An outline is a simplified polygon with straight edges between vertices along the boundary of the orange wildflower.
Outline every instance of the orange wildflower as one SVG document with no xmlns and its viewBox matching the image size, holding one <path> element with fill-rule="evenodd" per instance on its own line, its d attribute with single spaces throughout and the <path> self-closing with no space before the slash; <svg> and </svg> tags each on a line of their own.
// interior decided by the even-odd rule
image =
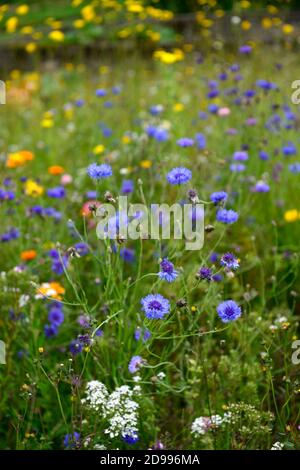
<svg viewBox="0 0 300 470">
<path fill-rule="evenodd" d="M 48 168 L 48 173 L 52 175 L 59 175 L 63 173 L 65 171 L 63 167 L 59 165 L 53 165 Z"/>
<path fill-rule="evenodd" d="M 36 256 L 37 254 L 35 250 L 26 250 L 22 252 L 20 256 L 23 261 L 28 261 L 33 260 Z"/>
</svg>

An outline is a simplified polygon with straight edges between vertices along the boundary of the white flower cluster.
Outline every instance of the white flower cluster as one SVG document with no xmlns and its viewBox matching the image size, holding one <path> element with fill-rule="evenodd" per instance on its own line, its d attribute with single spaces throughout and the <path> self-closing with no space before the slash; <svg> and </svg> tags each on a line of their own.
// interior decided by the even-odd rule
<svg viewBox="0 0 300 470">
<path fill-rule="evenodd" d="M 134 386 L 133 389 L 126 385 L 116 388 L 110 395 L 104 384 L 98 381 L 92 381 L 87 383 L 86 392 L 86 397 L 81 401 L 90 408 L 100 413 L 101 417 L 108 420 L 108 426 L 104 431 L 104 433 L 109 435 L 110 438 L 121 436 L 129 436 L 134 437 L 137 435 L 138 427 L 138 411 L 139 405 L 133 398 L 140 393 L 141 389 L 139 385 Z"/>
<path fill-rule="evenodd" d="M 203 435 L 210 430 L 219 427 L 223 422 L 223 418 L 219 415 L 213 415 L 210 417 L 200 417 L 194 420 L 193 424 L 192 422 L 191 432 L 197 436 Z"/>
<path fill-rule="evenodd" d="M 101 411 L 103 412 L 105 404 L 108 398 L 109 394 L 107 389 L 104 384 L 96 380 L 87 383 L 86 390 L 86 398 L 82 399 L 82 403 L 87 405 L 91 408 L 96 411 Z"/>
<path fill-rule="evenodd" d="M 271 448 L 271 450 L 282 450 L 284 446 L 284 444 L 283 444 L 278 441 L 276 442 L 275 442 Z"/>
<path fill-rule="evenodd" d="M 109 427 L 104 431 L 112 438 L 121 435 L 132 435 L 137 433 L 138 411 L 139 406 L 137 402 L 132 399 L 135 393 L 130 387 L 123 385 L 125 386 L 118 387 L 108 398 L 105 408 L 105 415 L 109 420 Z"/>
</svg>

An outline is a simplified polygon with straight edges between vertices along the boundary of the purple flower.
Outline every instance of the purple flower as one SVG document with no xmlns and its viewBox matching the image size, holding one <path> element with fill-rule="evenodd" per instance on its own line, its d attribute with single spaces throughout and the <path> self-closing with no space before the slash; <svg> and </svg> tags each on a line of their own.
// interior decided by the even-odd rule
<svg viewBox="0 0 300 470">
<path fill-rule="evenodd" d="M 212 272 L 210 268 L 206 267 L 201 267 L 198 272 L 197 277 L 202 280 L 212 281 Z"/>
<path fill-rule="evenodd" d="M 126 434 L 123 434 L 122 437 L 123 441 L 128 444 L 130 445 L 134 445 L 135 443 L 139 441 L 139 438 L 137 433 L 135 432 L 126 432 Z"/>
<path fill-rule="evenodd" d="M 151 333 L 146 327 L 143 331 L 143 329 L 139 327 L 137 327 L 135 331 L 134 336 L 135 340 L 138 341 L 141 339 L 145 342 L 151 337 Z"/>
<path fill-rule="evenodd" d="M 105 97 L 107 93 L 105 89 L 97 89 L 95 93 L 97 97 Z"/>
<path fill-rule="evenodd" d="M 263 181 L 258 181 L 252 189 L 253 192 L 269 192 L 270 190 L 270 186 L 268 184 Z"/>
<path fill-rule="evenodd" d="M 142 310 L 143 310 L 147 318 L 152 319 L 163 319 L 164 316 L 169 313 L 170 309 L 170 305 L 169 300 L 165 298 L 160 294 L 150 294 L 145 297 L 141 299 Z"/>
<path fill-rule="evenodd" d="M 87 244 L 83 242 L 79 242 L 75 244 L 74 247 L 77 253 L 81 256 L 87 255 L 89 252 L 89 248 Z"/>
<path fill-rule="evenodd" d="M 151 106 L 149 110 L 150 114 L 153 114 L 151 115 L 156 116 L 162 113 L 164 109 L 162 105 L 155 105 Z"/>
<path fill-rule="evenodd" d="M 129 372 L 132 374 L 136 373 L 140 368 L 142 365 L 144 361 L 141 356 L 133 356 L 130 361 L 128 367 Z"/>
<path fill-rule="evenodd" d="M 102 164 L 98 165 L 97 163 L 92 163 L 92 164 L 88 166 L 87 171 L 88 175 L 93 179 L 98 180 L 109 177 L 112 175 L 112 169 L 110 165 L 106 164 Z"/>
<path fill-rule="evenodd" d="M 217 221 L 227 224 L 231 224 L 237 221 L 239 217 L 238 213 L 230 209 L 231 210 L 223 209 L 219 209 L 217 212 L 216 217 Z"/>
<path fill-rule="evenodd" d="M 192 172 L 188 169 L 184 167 L 177 167 L 173 169 L 167 174 L 167 179 L 170 184 L 175 185 L 179 184 L 178 185 L 186 183 L 191 180 L 192 176 Z"/>
<path fill-rule="evenodd" d="M 203 150 L 206 146 L 206 138 L 203 134 L 199 133 L 198 132 L 195 136 L 195 140 L 197 144 L 197 146 L 199 150 Z"/>
<path fill-rule="evenodd" d="M 291 156 L 296 154 L 297 152 L 297 150 L 295 146 L 292 142 L 289 142 L 282 147 L 282 151 L 285 156 Z"/>
<path fill-rule="evenodd" d="M 132 193 L 134 189 L 134 185 L 132 180 L 123 180 L 121 190 L 122 193 L 125 194 Z"/>
<path fill-rule="evenodd" d="M 212 113 L 212 114 L 216 114 L 219 108 L 220 107 L 216 104 L 209 104 L 208 107 L 208 111 Z"/>
<path fill-rule="evenodd" d="M 15 199 L 15 195 L 12 191 L 8 191 L 1 189 L 0 190 L 0 201 L 11 200 Z"/>
<path fill-rule="evenodd" d="M 259 157 L 260 159 L 265 161 L 268 160 L 269 160 L 269 156 L 268 153 L 262 150 L 262 151 L 259 152 Z"/>
<path fill-rule="evenodd" d="M 49 198 L 50 197 L 60 199 L 64 198 L 66 194 L 65 188 L 61 186 L 59 186 L 47 190 L 47 194 Z"/>
<path fill-rule="evenodd" d="M 220 262 L 221 265 L 229 269 L 237 269 L 239 266 L 239 262 L 238 260 L 232 253 L 228 252 L 221 257 Z"/>
<path fill-rule="evenodd" d="M 20 234 L 19 230 L 15 228 L 11 228 L 6 232 L 3 234 L 2 234 L 0 238 L 1 242 L 8 242 L 15 239 L 19 238 Z"/>
<path fill-rule="evenodd" d="M 58 333 L 58 329 L 57 325 L 53 324 L 49 325 L 45 325 L 44 328 L 44 333 L 47 338 L 50 338 L 57 335 Z"/>
<path fill-rule="evenodd" d="M 218 191 L 220 192 L 215 192 L 210 195 L 210 200 L 216 205 L 224 202 L 227 200 L 228 194 L 224 191 Z"/>
<path fill-rule="evenodd" d="M 63 443 L 65 448 L 71 449 L 72 448 L 77 447 L 80 442 L 80 433 L 79 433 L 75 431 L 73 434 L 67 434 L 65 435 Z"/>
<path fill-rule="evenodd" d="M 224 323 L 227 323 L 235 320 L 240 317 L 242 312 L 240 307 L 232 300 L 228 300 L 223 302 L 222 302 L 216 309 L 219 316 Z"/>
<path fill-rule="evenodd" d="M 58 326 L 62 324 L 64 320 L 64 315 L 62 309 L 57 307 L 52 307 L 54 308 L 51 308 L 48 314 L 48 319 L 52 326 L 53 325 Z"/>
<path fill-rule="evenodd" d="M 160 266 L 160 271 L 158 274 L 160 278 L 161 279 L 165 280 L 170 283 L 174 281 L 177 277 L 179 272 L 174 269 L 174 264 L 171 262 L 166 258 L 161 261 Z"/>
<path fill-rule="evenodd" d="M 163 128 L 159 127 L 156 127 L 152 125 L 151 125 L 146 128 L 146 132 L 148 136 L 148 137 L 153 138 L 159 142 L 164 142 L 168 140 L 169 135 L 167 130 Z"/>
<path fill-rule="evenodd" d="M 87 191 L 85 194 L 85 198 L 89 199 L 87 200 L 91 199 L 89 200 L 96 199 L 97 197 L 97 191 L 93 190 L 91 191 Z"/>
<path fill-rule="evenodd" d="M 289 170 L 290 172 L 295 174 L 300 173 L 300 163 L 296 162 L 290 165 L 289 166 Z"/>
<path fill-rule="evenodd" d="M 162 128 L 157 128 L 154 136 L 155 140 L 159 142 L 164 142 L 168 140 L 169 136 L 168 131 L 166 129 Z"/>
<path fill-rule="evenodd" d="M 76 340 L 72 340 L 69 346 L 69 349 L 72 355 L 74 355 L 74 356 L 78 354 L 82 351 L 83 347 L 79 340 L 77 338 Z"/>
<path fill-rule="evenodd" d="M 249 45 L 244 45 L 239 48 L 239 52 L 242 54 L 246 54 L 246 55 L 250 54 L 251 50 L 252 52 L 252 47 Z"/>
<path fill-rule="evenodd" d="M 238 164 L 231 164 L 230 166 L 230 170 L 233 172 L 240 172 L 244 171 L 246 167 L 245 165 L 241 163 L 236 163 Z"/>
<path fill-rule="evenodd" d="M 51 267 L 52 271 L 56 274 L 59 275 L 63 274 L 67 267 L 68 263 L 68 258 L 65 256 L 64 255 L 61 259 L 59 258 L 53 260 Z"/>
<path fill-rule="evenodd" d="M 233 160 L 236 161 L 244 161 L 248 160 L 248 153 L 245 151 L 236 151 L 235 153 L 234 151 Z"/>
<path fill-rule="evenodd" d="M 194 140 L 190 138 L 185 137 L 177 140 L 177 145 L 184 148 L 193 146 L 194 144 Z"/>
<path fill-rule="evenodd" d="M 120 255 L 123 260 L 128 263 L 133 263 L 135 260 L 135 251 L 132 249 L 130 249 L 125 247 L 120 250 Z"/>
</svg>

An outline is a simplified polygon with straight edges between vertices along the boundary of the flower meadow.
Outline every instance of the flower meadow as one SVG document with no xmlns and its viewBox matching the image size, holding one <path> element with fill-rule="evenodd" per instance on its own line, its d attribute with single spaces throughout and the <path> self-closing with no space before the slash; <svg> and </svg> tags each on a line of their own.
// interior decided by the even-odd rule
<svg viewBox="0 0 300 470">
<path fill-rule="evenodd" d="M 291 102 L 291 82 L 299 77 L 298 55 L 289 42 L 275 45 L 240 41 L 230 48 L 210 48 L 184 43 L 171 50 L 156 49 L 149 57 L 136 51 L 127 55 L 115 53 L 91 59 L 79 56 L 70 61 L 38 60 L 29 67 L 13 66 L 4 77 L 7 88 L 6 104 L 0 107 L 0 204 L 1 216 L 0 239 L 0 339 L 6 348 L 0 356 L 0 449 L 23 450 L 135 450 L 139 449 L 236 450 L 254 449 L 277 450 L 300 449 L 300 370 L 299 313 L 300 166 L 299 107 Z M 204 221 L 204 246 L 198 250 L 186 250 L 185 239 L 151 239 L 147 236 L 134 240 L 118 236 L 120 224 L 129 224 L 129 215 L 119 212 L 108 220 L 107 238 L 99 240 L 96 230 L 101 206 L 108 203 L 117 208 L 120 196 L 126 196 L 129 204 L 191 204 L 190 219 Z M 140 213 L 132 215 L 138 224 Z"/>
</svg>

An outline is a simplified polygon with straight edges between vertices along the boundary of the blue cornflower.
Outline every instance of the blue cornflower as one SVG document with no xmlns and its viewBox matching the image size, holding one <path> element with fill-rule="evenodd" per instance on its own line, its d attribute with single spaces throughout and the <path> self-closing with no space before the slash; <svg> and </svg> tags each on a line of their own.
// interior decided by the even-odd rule
<svg viewBox="0 0 300 470">
<path fill-rule="evenodd" d="M 167 174 L 167 178 L 168 182 L 174 185 L 178 184 L 182 184 L 186 183 L 191 180 L 192 176 L 192 172 L 188 169 L 184 167 L 177 167 L 173 169 Z"/>
<path fill-rule="evenodd" d="M 82 351 L 83 347 L 79 340 L 77 338 L 76 340 L 72 340 L 69 346 L 69 349 L 72 355 L 76 355 L 78 354 Z"/>
<path fill-rule="evenodd" d="M 208 99 L 211 99 L 216 98 L 219 94 L 219 90 L 215 89 L 213 89 L 209 91 L 206 96 L 207 96 Z"/>
<path fill-rule="evenodd" d="M 80 433 L 79 433 L 75 431 L 73 434 L 66 434 L 63 441 L 64 447 L 70 449 L 76 447 L 80 442 Z"/>
<path fill-rule="evenodd" d="M 75 244 L 74 247 L 76 251 L 80 256 L 84 256 L 88 254 L 89 252 L 89 248 L 87 244 L 83 242 L 79 242 Z"/>
<path fill-rule="evenodd" d="M 135 251 L 132 249 L 124 247 L 125 248 L 120 249 L 120 255 L 123 260 L 128 263 L 133 263 L 135 260 Z"/>
<path fill-rule="evenodd" d="M 231 72 L 237 72 L 241 69 L 240 68 L 239 64 L 232 64 L 229 69 Z"/>
<path fill-rule="evenodd" d="M 263 79 L 258 79 L 255 83 L 256 86 L 268 91 L 272 89 L 277 88 L 277 86 L 276 85 L 272 83 L 267 80 Z"/>
<path fill-rule="evenodd" d="M 233 156 L 233 160 L 236 161 L 244 161 L 248 160 L 248 153 L 245 151 L 237 151 L 235 152 L 234 152 Z"/>
<path fill-rule="evenodd" d="M 97 191 L 93 190 L 90 190 L 85 193 L 85 198 L 92 200 L 97 198 Z"/>
<path fill-rule="evenodd" d="M 216 205 L 224 202 L 227 200 L 228 194 L 224 191 L 220 191 L 218 192 L 213 192 L 210 196 L 210 200 Z"/>
<path fill-rule="evenodd" d="M 212 272 L 210 268 L 206 267 L 201 267 L 198 272 L 197 275 L 198 278 L 202 280 L 212 281 Z"/>
<path fill-rule="evenodd" d="M 57 325 L 53 324 L 49 324 L 51 325 L 45 325 L 44 328 L 44 333 L 47 338 L 50 338 L 57 335 L 58 333 L 58 329 Z"/>
<path fill-rule="evenodd" d="M 268 160 L 269 160 L 269 156 L 267 152 L 262 150 L 262 151 L 259 152 L 259 157 L 260 159 L 265 161 Z"/>
<path fill-rule="evenodd" d="M 125 194 L 132 193 L 134 189 L 134 184 L 132 180 L 123 180 L 121 190 L 122 193 Z"/>
<path fill-rule="evenodd" d="M 295 174 L 300 173 L 300 163 L 296 162 L 290 165 L 289 166 L 289 170 L 290 172 Z"/>
<path fill-rule="evenodd" d="M 147 318 L 152 319 L 163 319 L 164 316 L 169 313 L 170 309 L 170 305 L 169 300 L 165 298 L 160 294 L 150 294 L 145 297 L 141 299 L 142 308 Z"/>
<path fill-rule="evenodd" d="M 0 190 L 0 201 L 8 200 L 12 200 L 15 199 L 15 195 L 12 191 L 8 191 L 1 189 Z"/>
<path fill-rule="evenodd" d="M 3 233 L 0 237 L 1 242 L 8 242 L 15 239 L 19 238 L 20 234 L 19 230 L 15 228 L 12 228 L 7 231 L 8 232 Z"/>
<path fill-rule="evenodd" d="M 102 130 L 102 135 L 107 138 L 111 136 L 113 133 L 112 129 L 108 128 L 109 127 L 104 127 Z"/>
<path fill-rule="evenodd" d="M 52 326 L 53 325 L 58 326 L 62 324 L 64 320 L 64 315 L 61 308 L 56 307 L 52 307 L 54 308 L 51 308 L 48 314 L 48 319 Z"/>
<path fill-rule="evenodd" d="M 252 52 L 252 47 L 249 45 L 244 45 L 239 48 L 239 52 L 242 54 L 248 54 L 246 55 L 250 54 L 251 50 Z"/>
<path fill-rule="evenodd" d="M 194 140 L 190 138 L 186 137 L 185 137 L 177 140 L 177 145 L 184 148 L 193 146 L 194 144 Z"/>
<path fill-rule="evenodd" d="M 139 327 L 137 327 L 135 331 L 134 336 L 135 340 L 138 341 L 141 339 L 145 342 L 151 337 L 151 333 L 148 328 L 143 329 Z"/>
<path fill-rule="evenodd" d="M 159 142 L 164 142 L 168 140 L 169 136 L 168 131 L 165 129 L 161 127 L 156 127 L 152 125 L 150 125 L 146 128 L 146 132 L 148 136 L 148 137 L 153 138 Z"/>
<path fill-rule="evenodd" d="M 132 374 L 136 373 L 140 368 L 142 365 L 144 361 L 141 356 L 133 356 L 130 361 L 128 367 L 129 372 Z"/>
<path fill-rule="evenodd" d="M 197 144 L 198 149 L 201 150 L 205 148 L 206 146 L 206 139 L 205 135 L 201 134 L 202 133 L 197 133 L 195 136 L 195 140 Z"/>
<path fill-rule="evenodd" d="M 155 133 L 154 137 L 156 141 L 160 142 L 164 142 L 168 140 L 169 136 L 168 131 L 166 129 L 162 128 L 157 128 L 155 132 Z"/>
<path fill-rule="evenodd" d="M 266 182 L 262 181 L 258 181 L 252 189 L 253 192 L 268 192 L 270 191 L 270 187 Z"/>
<path fill-rule="evenodd" d="M 221 81 L 223 81 L 227 80 L 228 76 L 226 72 L 221 72 L 218 77 Z"/>
<path fill-rule="evenodd" d="M 232 300 L 228 300 L 223 302 L 222 302 L 216 309 L 219 316 L 224 323 L 227 323 L 235 320 L 240 317 L 242 312 L 240 307 Z"/>
<path fill-rule="evenodd" d="M 166 258 L 161 261 L 160 266 L 160 271 L 158 274 L 160 278 L 161 279 L 165 280 L 170 283 L 174 281 L 177 277 L 179 272 L 174 269 L 174 264 L 171 262 Z"/>
<path fill-rule="evenodd" d="M 256 91 L 252 89 L 248 89 L 250 90 L 246 90 L 244 93 L 244 96 L 247 98 L 251 98 L 255 96 L 256 95 Z"/>
<path fill-rule="evenodd" d="M 296 146 L 291 142 L 289 142 L 282 147 L 282 151 L 285 156 L 291 156 L 296 154 L 297 152 Z"/>
<path fill-rule="evenodd" d="M 239 268 L 239 262 L 237 258 L 232 253 L 228 252 L 221 257 L 220 262 L 221 265 L 224 266 L 229 269 L 235 269 Z"/>
<path fill-rule="evenodd" d="M 66 269 L 68 264 L 68 260 L 67 256 L 63 256 L 62 258 L 53 258 L 51 268 L 54 273 L 59 275 L 63 274 Z"/>
<path fill-rule="evenodd" d="M 231 224 L 237 221 L 239 217 L 238 213 L 230 209 L 231 210 L 223 209 L 219 209 L 217 212 L 216 217 L 217 221 L 227 224 Z"/>
<path fill-rule="evenodd" d="M 240 172 L 244 171 L 246 167 L 245 165 L 241 163 L 236 163 L 238 164 L 231 164 L 230 166 L 230 170 L 233 172 Z"/>
<path fill-rule="evenodd" d="M 47 190 L 47 193 L 48 197 L 56 198 L 60 199 L 65 197 L 66 193 L 65 188 L 61 186 L 57 186 L 59 187 L 52 188 Z"/>
<path fill-rule="evenodd" d="M 112 175 L 112 169 L 110 165 L 106 164 L 102 164 L 92 163 L 92 164 L 88 166 L 87 171 L 88 175 L 93 179 L 98 180 L 109 177 Z"/>
<path fill-rule="evenodd" d="M 75 105 L 78 107 L 82 107 L 85 103 L 84 99 L 78 99 L 75 101 Z"/>
<path fill-rule="evenodd" d="M 102 97 L 106 96 L 107 93 L 105 89 L 97 89 L 95 93 L 97 97 Z"/>
<path fill-rule="evenodd" d="M 164 108 L 162 105 L 152 105 L 149 110 L 149 111 L 153 116 L 157 116 L 158 115 L 162 112 L 163 112 Z"/>
<path fill-rule="evenodd" d="M 207 109 L 209 109 L 207 110 L 213 114 L 216 114 L 219 108 L 220 107 L 216 104 L 212 103 L 213 104 L 209 104 Z"/>
<path fill-rule="evenodd" d="M 134 445 L 135 443 L 139 441 L 139 438 L 137 433 L 135 432 L 126 432 L 126 433 L 122 435 L 122 437 L 123 441 L 130 445 Z"/>
<path fill-rule="evenodd" d="M 212 280 L 215 282 L 220 282 L 224 279 L 223 278 L 222 274 L 218 273 L 217 273 L 212 276 Z"/>
</svg>

